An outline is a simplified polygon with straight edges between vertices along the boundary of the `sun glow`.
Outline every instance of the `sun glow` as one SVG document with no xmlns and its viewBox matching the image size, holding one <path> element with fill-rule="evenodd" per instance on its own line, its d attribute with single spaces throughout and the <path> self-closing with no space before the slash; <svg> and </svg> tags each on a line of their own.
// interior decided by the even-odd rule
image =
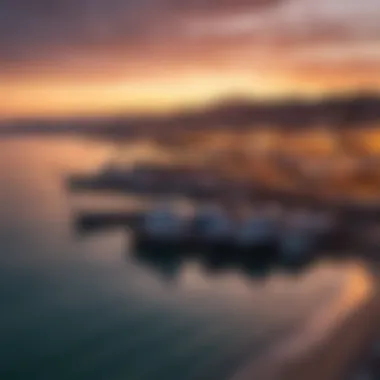
<svg viewBox="0 0 380 380">
<path fill-rule="evenodd" d="M 161 77 L 129 79 L 123 78 L 119 80 L 84 82 L 66 82 L 59 79 L 55 80 L 35 80 L 10 83 L 7 87 L 6 96 L 0 103 L 0 117 L 4 118 L 38 116 L 58 116 L 75 115 L 108 114 L 123 112 L 132 114 L 145 113 L 164 113 L 183 108 L 197 107 L 221 98 L 236 96 L 267 98 L 285 95 L 290 92 L 296 92 L 297 86 L 277 77 L 269 78 L 265 76 L 243 71 L 239 73 L 197 73 L 178 76 L 173 74 L 170 78 Z M 308 89 L 309 93 L 313 93 L 314 89 Z"/>
</svg>

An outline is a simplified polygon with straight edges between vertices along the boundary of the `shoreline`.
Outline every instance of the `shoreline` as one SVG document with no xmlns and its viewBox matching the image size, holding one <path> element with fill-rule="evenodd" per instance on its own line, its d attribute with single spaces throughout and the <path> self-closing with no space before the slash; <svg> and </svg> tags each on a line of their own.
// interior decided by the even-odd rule
<svg viewBox="0 0 380 380">
<path fill-rule="evenodd" d="M 373 296 L 347 317 L 323 343 L 300 358 L 292 362 L 285 366 L 277 380 L 343 380 L 349 379 L 357 373 L 361 366 L 361 364 L 369 354 L 374 343 L 379 335 L 377 332 L 380 326 L 379 320 L 380 312 L 380 294 L 377 290 L 377 294 Z"/>
<path fill-rule="evenodd" d="M 325 336 L 321 337 L 317 333 L 314 338 L 316 342 L 310 344 L 306 347 L 302 347 L 296 339 L 301 339 L 307 332 L 308 326 L 302 329 L 297 336 L 278 349 L 272 356 L 272 360 L 277 364 L 268 368 L 268 360 L 265 354 L 267 364 L 263 358 L 261 363 L 254 363 L 241 368 L 230 380 L 249 380 L 253 379 L 268 380 L 350 380 L 360 370 L 363 363 L 368 359 L 373 345 L 380 336 L 380 303 L 380 285 L 374 277 L 372 290 L 346 312 L 337 310 L 337 319 L 330 327 Z M 346 295 L 350 297 L 350 291 Z"/>
</svg>

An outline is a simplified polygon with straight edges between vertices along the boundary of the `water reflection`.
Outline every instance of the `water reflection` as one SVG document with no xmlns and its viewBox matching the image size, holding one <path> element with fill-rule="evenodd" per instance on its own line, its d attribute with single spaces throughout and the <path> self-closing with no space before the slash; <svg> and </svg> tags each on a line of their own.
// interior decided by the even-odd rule
<svg viewBox="0 0 380 380">
<path fill-rule="evenodd" d="M 133 257 L 140 264 L 152 268 L 162 275 L 166 280 L 174 280 L 178 275 L 187 262 L 196 261 L 207 275 L 216 275 L 233 271 L 237 271 L 249 277 L 258 278 L 265 278 L 279 268 L 292 274 L 300 273 L 313 263 L 308 261 L 286 265 L 285 263 L 268 256 L 242 256 L 232 254 L 230 255 L 220 255 L 216 252 L 207 254 L 180 252 L 171 253 L 169 252 L 137 251 L 132 253 Z"/>
</svg>

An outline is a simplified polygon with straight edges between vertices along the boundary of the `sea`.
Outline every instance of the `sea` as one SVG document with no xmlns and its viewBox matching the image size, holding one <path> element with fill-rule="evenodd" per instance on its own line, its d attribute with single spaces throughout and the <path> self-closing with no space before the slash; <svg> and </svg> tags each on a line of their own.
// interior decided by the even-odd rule
<svg viewBox="0 0 380 380">
<path fill-rule="evenodd" d="M 121 228 L 84 235 L 75 230 L 75 217 L 80 210 L 111 209 L 120 210 L 131 202 L 125 196 L 71 194 L 64 181 L 72 173 L 96 170 L 116 148 L 111 144 L 78 137 L 5 137 L 0 140 L 0 380 L 224 380 L 244 377 L 245 369 L 249 368 L 250 378 L 265 379 L 263 374 L 279 370 L 289 361 L 317 344 L 340 324 L 343 318 L 359 306 L 371 287 L 371 277 L 363 262 L 348 260 L 317 260 L 301 270 L 295 271 L 277 266 L 248 272 L 239 266 L 214 268 L 195 258 L 173 260 L 142 258 L 131 249 L 131 237 L 126 229 Z"/>
</svg>

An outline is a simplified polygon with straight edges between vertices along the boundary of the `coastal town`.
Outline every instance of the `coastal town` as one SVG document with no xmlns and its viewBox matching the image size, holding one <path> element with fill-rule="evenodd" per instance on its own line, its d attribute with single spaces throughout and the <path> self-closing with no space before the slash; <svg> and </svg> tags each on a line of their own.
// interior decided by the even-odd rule
<svg viewBox="0 0 380 380">
<path fill-rule="evenodd" d="M 380 0 L 0 0 L 0 380 L 380 380 Z"/>
</svg>

